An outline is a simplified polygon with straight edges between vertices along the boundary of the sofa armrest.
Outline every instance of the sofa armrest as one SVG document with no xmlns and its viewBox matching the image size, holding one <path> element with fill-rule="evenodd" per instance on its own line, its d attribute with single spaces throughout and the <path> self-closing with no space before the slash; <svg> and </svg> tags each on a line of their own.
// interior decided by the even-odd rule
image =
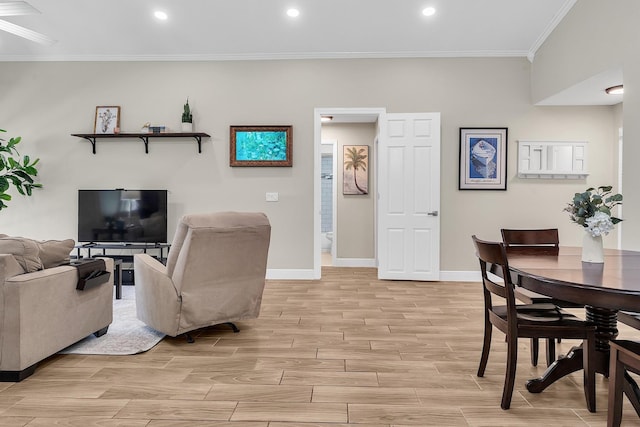
<svg viewBox="0 0 640 427">
<path fill-rule="evenodd" d="M 134 269 L 137 317 L 146 324 L 163 333 L 173 336 L 177 335 L 178 324 L 181 301 L 173 282 L 167 275 L 166 267 L 156 259 L 147 254 L 135 254 L 134 259 Z"/>
<path fill-rule="evenodd" d="M 0 288 L 0 296 L 4 305 L 0 319 L 0 371 L 21 371 L 87 336 L 108 326 L 112 322 L 113 296 L 112 281 L 85 291 L 76 291 L 77 273 L 75 268 L 65 265 L 18 275 L 5 279 Z M 113 263 L 106 262 L 107 270 L 112 273 Z"/>
<path fill-rule="evenodd" d="M 13 255 L 9 254 L 0 254 L 0 283 L 4 283 L 4 280 L 23 273 L 25 272 L 15 259 Z"/>
</svg>

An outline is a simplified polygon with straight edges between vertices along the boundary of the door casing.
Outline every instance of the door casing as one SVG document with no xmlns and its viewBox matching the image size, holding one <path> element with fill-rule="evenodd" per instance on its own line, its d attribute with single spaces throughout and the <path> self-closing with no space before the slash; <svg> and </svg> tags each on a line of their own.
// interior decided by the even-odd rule
<svg viewBox="0 0 640 427">
<path fill-rule="evenodd" d="M 314 217 L 313 268 L 313 279 L 321 279 L 321 156 L 322 130 L 321 116 L 327 116 L 340 117 L 341 121 L 346 123 L 353 122 L 364 122 L 379 123 L 386 115 L 386 108 L 314 108 Z M 374 236 L 376 263 L 378 262 L 378 256 L 379 252 L 378 247 L 378 197 L 376 197 L 375 210 L 374 214 L 375 218 Z M 380 140 L 380 128 L 379 124 L 376 128 L 375 142 L 373 145 L 373 155 L 376 162 L 378 161 L 378 148 Z M 374 188 L 379 189 L 377 172 L 372 177 Z M 334 217 L 334 221 L 338 220 Z"/>
</svg>

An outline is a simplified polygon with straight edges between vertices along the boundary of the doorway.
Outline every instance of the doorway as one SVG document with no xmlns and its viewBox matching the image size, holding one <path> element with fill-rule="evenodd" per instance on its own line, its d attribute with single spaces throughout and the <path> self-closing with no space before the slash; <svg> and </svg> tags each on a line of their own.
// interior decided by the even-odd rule
<svg viewBox="0 0 640 427">
<path fill-rule="evenodd" d="M 372 207 L 375 226 L 373 232 L 373 246 L 374 255 L 370 265 L 343 265 L 348 266 L 377 266 L 379 278 L 397 280 L 439 280 L 440 274 L 439 258 L 440 226 L 440 113 L 401 113 L 387 114 L 385 109 L 315 108 L 314 113 L 314 259 L 313 279 L 321 279 L 321 166 L 322 116 L 331 116 L 347 123 L 368 122 L 376 124 L 372 144 L 373 163 L 377 165 L 375 172 L 370 174 L 370 180 L 374 189 L 372 193 L 375 201 Z M 337 253 L 333 261 L 340 260 L 340 242 L 336 239 L 340 226 L 338 221 L 338 227 L 334 229 L 334 249 Z M 335 214 L 334 221 L 340 220 Z"/>
<path fill-rule="evenodd" d="M 314 253 L 314 262 L 313 275 L 314 279 L 320 279 L 321 275 L 323 243 L 323 239 L 322 228 L 322 155 L 323 151 L 322 136 L 322 116 L 331 116 L 334 123 L 370 123 L 373 127 L 386 112 L 385 108 L 315 108 L 314 113 L 314 170 Z M 334 189 L 332 240 L 332 260 L 336 261 L 337 235 L 338 231 L 336 224 L 338 215 L 335 202 L 337 175 L 338 156 L 334 154 L 333 167 L 334 172 L 333 181 Z M 375 188 L 375 174 L 371 173 L 369 177 L 373 188 Z M 376 145 L 371 140 L 373 158 L 376 158 Z M 335 148 L 337 153 L 337 142 Z"/>
<path fill-rule="evenodd" d="M 336 252 L 334 233 L 336 229 L 337 206 L 336 199 L 337 173 L 337 140 L 327 139 L 323 139 L 321 143 L 321 169 L 320 173 L 321 185 L 320 191 L 321 195 L 321 266 L 330 266 L 334 265 Z"/>
</svg>

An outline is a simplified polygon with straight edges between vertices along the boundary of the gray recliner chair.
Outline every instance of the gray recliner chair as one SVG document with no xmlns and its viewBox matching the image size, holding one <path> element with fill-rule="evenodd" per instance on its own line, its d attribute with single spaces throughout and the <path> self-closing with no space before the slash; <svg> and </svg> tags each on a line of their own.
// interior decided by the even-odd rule
<svg viewBox="0 0 640 427">
<path fill-rule="evenodd" d="M 268 219 L 264 213 L 223 212 L 219 213 L 193 214 L 183 216 L 178 225 L 168 256 L 166 266 L 148 254 L 135 254 L 134 259 L 135 289 L 137 317 L 152 328 L 173 337 L 208 326 L 228 323 L 237 331 L 233 322 L 258 317 L 264 288 L 271 227 Z"/>
</svg>

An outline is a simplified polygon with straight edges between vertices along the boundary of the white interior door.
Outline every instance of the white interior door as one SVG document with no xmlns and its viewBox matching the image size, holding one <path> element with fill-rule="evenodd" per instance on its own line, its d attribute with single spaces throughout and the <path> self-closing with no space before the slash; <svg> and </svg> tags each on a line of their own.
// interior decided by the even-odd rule
<svg viewBox="0 0 640 427">
<path fill-rule="evenodd" d="M 415 113 L 411 114 L 384 114 L 379 122 L 378 167 L 378 277 L 382 279 L 403 280 L 439 280 L 440 272 L 439 262 L 440 234 L 440 113 Z"/>
</svg>

